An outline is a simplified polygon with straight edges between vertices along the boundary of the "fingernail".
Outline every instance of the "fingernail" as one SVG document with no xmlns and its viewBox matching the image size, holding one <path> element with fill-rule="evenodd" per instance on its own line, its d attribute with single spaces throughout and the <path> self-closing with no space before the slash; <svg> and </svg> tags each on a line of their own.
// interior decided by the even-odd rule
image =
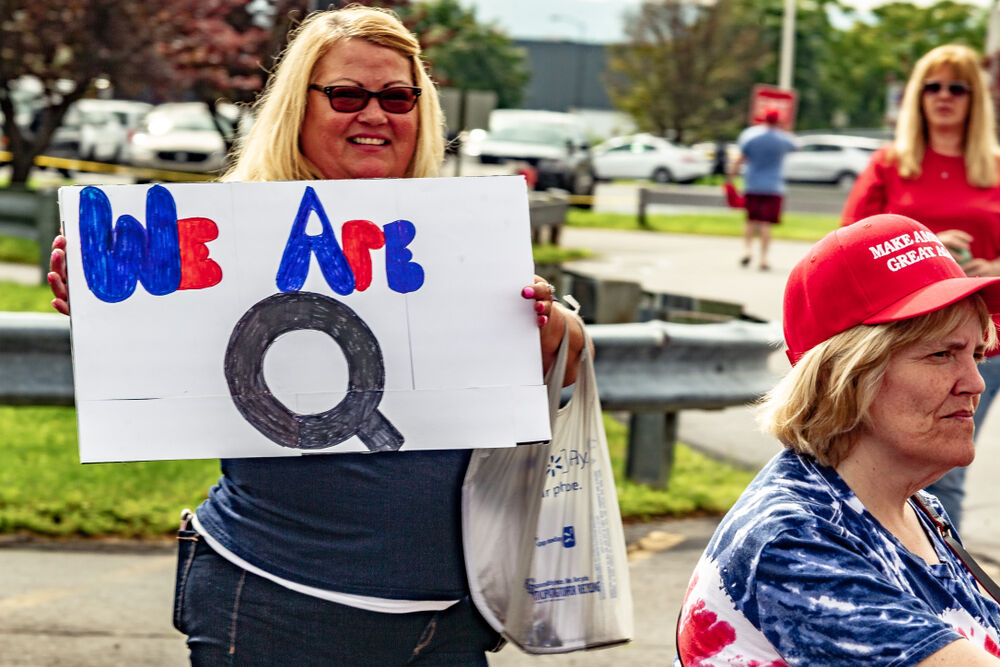
<svg viewBox="0 0 1000 667">
<path fill-rule="evenodd" d="M 535 309 L 537 313 L 543 313 L 545 308 L 545 307 L 544 303 L 540 302 L 536 302 L 535 305 Z"/>
<path fill-rule="evenodd" d="M 535 291 L 533 287 L 525 287 L 522 291 L 522 296 L 527 299 L 534 298 L 535 294 Z"/>
<path fill-rule="evenodd" d="M 548 321 L 549 317 L 545 315 L 541 315 L 539 316 L 538 317 L 538 324 L 540 327 L 545 326 L 545 325 Z"/>
</svg>

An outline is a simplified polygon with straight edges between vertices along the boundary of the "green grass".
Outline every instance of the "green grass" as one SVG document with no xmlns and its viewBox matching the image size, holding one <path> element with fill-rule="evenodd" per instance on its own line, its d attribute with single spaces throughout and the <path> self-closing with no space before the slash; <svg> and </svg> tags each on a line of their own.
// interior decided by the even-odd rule
<svg viewBox="0 0 1000 667">
<path fill-rule="evenodd" d="M 0 468 L 0 533 L 24 532 L 52 536 L 87 536 L 110 535 L 133 537 L 163 535 L 175 529 L 180 510 L 185 507 L 195 507 L 218 477 L 218 462 L 214 460 L 97 464 L 81 465 L 78 458 L 75 409 L 63 407 L 5 407 L 0 407 L 0 458 L 4 463 Z"/>
<path fill-rule="evenodd" d="M 592 256 L 592 252 L 584 249 L 570 249 L 564 248 L 550 244 L 543 244 L 537 245 L 533 244 L 532 248 L 533 252 L 533 259 L 536 264 L 557 264 L 565 261 L 569 261 L 586 258 Z"/>
<path fill-rule="evenodd" d="M 40 249 L 37 242 L 32 240 L 7 236 L 0 236 L 0 261 L 5 262 L 32 264 L 38 263 Z"/>
<path fill-rule="evenodd" d="M 709 211 L 693 214 L 651 214 L 647 216 L 650 231 L 721 236 L 742 236 L 745 213 L 735 209 L 731 211 Z M 791 240 L 816 241 L 839 225 L 839 217 L 830 215 L 795 213 L 784 213 L 781 224 L 772 227 L 773 238 Z M 567 216 L 567 224 L 571 226 L 625 230 L 641 230 L 636 216 L 632 214 L 613 213 L 571 208 Z"/>
<path fill-rule="evenodd" d="M 180 509 L 197 506 L 219 476 L 217 460 L 79 464 L 75 409 L 63 407 L 18 407 L 0 406 L 0 461 L 0 533 L 28 533 L 49 536 L 93 536 L 156 537 L 174 531 Z M 752 477 L 751 473 L 716 462 L 681 445 L 677 447 L 674 471 L 667 491 L 623 480 L 626 427 L 606 415 L 605 422 L 623 518 L 630 519 L 725 512 Z"/>
<path fill-rule="evenodd" d="M 0 281 L 0 311 L 19 312 L 42 312 L 55 313 L 50 304 L 53 297 L 47 285 L 27 285 L 6 281 Z"/>
<path fill-rule="evenodd" d="M 680 517 L 695 514 L 721 514 L 730 508 L 755 474 L 715 460 L 696 451 L 681 443 L 676 444 L 674 464 L 667 489 L 659 489 L 625 480 L 625 458 L 627 447 L 627 426 L 605 413 L 604 422 L 612 466 L 614 470 L 620 508 L 624 519 L 644 520 L 655 517 Z"/>
</svg>

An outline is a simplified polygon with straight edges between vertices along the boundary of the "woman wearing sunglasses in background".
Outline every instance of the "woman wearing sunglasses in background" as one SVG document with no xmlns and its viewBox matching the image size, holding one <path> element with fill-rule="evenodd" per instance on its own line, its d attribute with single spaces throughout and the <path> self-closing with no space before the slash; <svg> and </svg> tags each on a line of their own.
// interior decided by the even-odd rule
<svg viewBox="0 0 1000 667">
<path fill-rule="evenodd" d="M 866 170 L 859 176 L 845 204 L 841 222 L 845 225 L 878 213 L 896 213 L 916 219 L 935 232 L 969 276 L 1000 276 L 1000 151 L 995 134 L 994 112 L 978 52 L 960 45 L 945 45 L 931 50 L 916 63 L 905 90 L 892 143 L 875 152 Z M 955 468 L 927 489 L 941 500 L 956 530 L 961 522 L 966 468 Z M 980 369 L 986 384 L 975 417 L 976 435 L 1000 384 L 1000 351 L 994 350 Z"/>
<path fill-rule="evenodd" d="M 173 623 L 187 636 L 193 665 L 486 665 L 485 653 L 501 640 L 470 603 L 461 539 L 461 490 L 470 450 L 427 451 L 222 460 L 222 477 L 181 531 Z M 297 30 L 256 106 L 256 122 L 225 179 L 239 181 L 436 177 L 444 155 L 442 114 L 434 86 L 424 69 L 417 40 L 391 12 L 355 6 L 311 14 Z M 548 367 L 568 325 L 570 332 L 570 357 L 564 382 L 571 384 L 583 344 L 582 330 L 553 298 L 551 286 L 537 279 L 520 293 L 539 320 L 543 366 Z M 64 238 L 56 241 L 50 280 L 57 310 L 68 312 Z M 466 291 L 456 284 L 455 317 L 461 317 Z"/>
</svg>

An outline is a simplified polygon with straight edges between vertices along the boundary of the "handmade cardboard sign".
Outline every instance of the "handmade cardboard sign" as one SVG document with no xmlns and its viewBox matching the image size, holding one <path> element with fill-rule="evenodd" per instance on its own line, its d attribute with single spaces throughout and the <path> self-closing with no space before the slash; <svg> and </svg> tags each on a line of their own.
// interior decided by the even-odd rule
<svg viewBox="0 0 1000 667">
<path fill-rule="evenodd" d="M 73 361 L 81 461 L 92 462 L 503 447 L 550 439 L 535 313 L 519 292 L 533 278 L 527 198 L 523 178 L 505 177 L 65 187 L 59 193 L 71 292 Z"/>
</svg>

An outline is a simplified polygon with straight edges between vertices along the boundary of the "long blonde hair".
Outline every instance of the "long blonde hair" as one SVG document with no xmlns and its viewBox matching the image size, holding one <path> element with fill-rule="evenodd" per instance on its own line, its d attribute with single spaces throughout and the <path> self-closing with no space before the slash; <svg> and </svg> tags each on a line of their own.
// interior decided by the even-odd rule
<svg viewBox="0 0 1000 667">
<path fill-rule="evenodd" d="M 944 45 L 931 50 L 916 63 L 905 88 L 896 128 L 892 152 L 900 175 L 905 178 L 915 178 L 921 174 L 921 163 L 926 149 L 928 129 L 922 103 L 923 87 L 929 73 L 942 65 L 950 65 L 957 77 L 969 84 L 971 95 L 964 136 L 964 156 L 967 182 L 976 187 L 992 187 L 1000 183 L 1000 170 L 997 165 L 1000 151 L 996 137 L 993 105 L 987 88 L 979 54 L 971 48 L 959 45 Z"/>
<path fill-rule="evenodd" d="M 419 115 L 415 151 L 405 173 L 405 177 L 428 177 L 437 175 L 444 156 L 443 115 L 435 86 L 425 70 L 418 41 L 393 12 L 384 9 L 352 5 L 343 9 L 316 12 L 310 15 L 292 33 L 278 65 L 254 106 L 256 121 L 244 140 L 238 142 L 233 153 L 233 165 L 221 180 L 230 181 L 312 180 L 324 178 L 323 173 L 300 151 L 299 136 L 305 114 L 309 81 L 315 65 L 331 47 L 345 39 L 357 38 L 397 51 L 410 61 L 414 85 L 422 89 L 417 108 Z"/>
</svg>

